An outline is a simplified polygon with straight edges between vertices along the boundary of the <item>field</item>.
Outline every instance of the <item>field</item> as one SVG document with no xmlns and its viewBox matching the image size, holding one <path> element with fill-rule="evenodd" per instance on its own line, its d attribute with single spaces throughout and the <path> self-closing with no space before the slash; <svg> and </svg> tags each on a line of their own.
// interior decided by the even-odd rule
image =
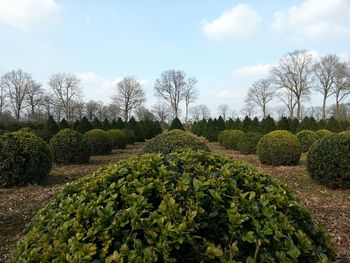
<svg viewBox="0 0 350 263">
<path fill-rule="evenodd" d="M 261 165 L 256 155 L 242 155 L 235 151 L 227 150 L 223 149 L 218 143 L 208 143 L 213 152 L 223 154 L 232 158 L 246 162 L 263 170 L 274 178 L 281 182 L 294 191 L 297 197 L 308 209 L 313 215 L 328 231 L 331 235 L 333 242 L 339 251 L 338 262 L 350 262 L 350 190 L 331 190 L 321 186 L 311 180 L 308 175 L 305 167 L 306 157 L 304 153 L 299 166 L 286 166 L 274 167 L 265 165 Z M 115 151 L 111 155 L 103 156 L 93 156 L 89 165 L 82 165 L 54 166 L 51 172 L 51 176 L 48 182 L 43 186 L 34 185 L 20 188 L 0 189 L 0 262 L 7 262 L 11 252 L 14 248 L 17 241 L 21 236 L 27 224 L 31 219 L 52 197 L 57 192 L 67 183 L 85 175 L 89 174 L 93 171 L 110 163 L 127 158 L 138 153 L 145 143 L 137 143 L 132 146 L 127 146 L 127 149 Z"/>
</svg>

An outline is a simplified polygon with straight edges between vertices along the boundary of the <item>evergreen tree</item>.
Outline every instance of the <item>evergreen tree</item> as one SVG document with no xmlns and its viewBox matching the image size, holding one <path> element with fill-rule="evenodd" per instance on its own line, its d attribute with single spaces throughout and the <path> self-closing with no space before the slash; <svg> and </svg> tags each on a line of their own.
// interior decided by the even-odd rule
<svg viewBox="0 0 350 263">
<path fill-rule="evenodd" d="M 301 121 L 298 129 L 299 131 L 306 130 L 316 130 L 317 126 L 316 120 L 312 117 L 305 116 L 303 120 Z"/>
<path fill-rule="evenodd" d="M 136 137 L 136 141 L 139 142 L 143 142 L 145 141 L 145 137 L 142 130 L 140 126 L 136 121 L 134 117 L 131 117 L 129 120 L 128 125 L 127 123 L 127 128 L 134 131 Z"/>
<path fill-rule="evenodd" d="M 220 115 L 217 121 L 217 133 L 219 133 L 224 130 L 225 130 L 225 123 L 222 117 Z"/>
<path fill-rule="evenodd" d="M 80 122 L 78 119 L 76 119 L 72 126 L 72 129 L 76 131 L 78 131 L 78 129 Z"/>
<path fill-rule="evenodd" d="M 103 128 L 101 123 L 97 117 L 95 117 L 92 122 L 91 125 L 92 125 L 94 129 L 101 129 Z"/>
<path fill-rule="evenodd" d="M 292 133 L 296 133 L 298 131 L 299 127 L 299 120 L 296 118 L 295 118 L 292 120 L 289 119 L 290 125 L 290 130 Z"/>
<path fill-rule="evenodd" d="M 332 116 L 328 121 L 327 124 L 327 129 L 333 132 L 339 132 L 340 130 L 339 122 Z"/>
<path fill-rule="evenodd" d="M 280 130 L 285 130 L 289 131 L 291 130 L 290 126 L 290 122 L 288 118 L 284 117 L 282 117 L 277 123 L 277 129 Z"/>
<path fill-rule="evenodd" d="M 117 129 L 117 122 L 114 118 L 111 123 L 111 128 L 113 129 Z"/>
<path fill-rule="evenodd" d="M 70 128 L 70 126 L 68 122 L 67 122 L 65 118 L 64 118 L 60 121 L 59 126 L 59 128 L 60 130 L 68 128 Z"/>
<path fill-rule="evenodd" d="M 236 118 L 235 122 L 234 120 L 234 124 L 232 128 L 232 129 L 243 130 L 242 123 L 240 119 L 238 118 Z"/>
<path fill-rule="evenodd" d="M 183 125 L 179 119 L 178 117 L 175 117 L 171 123 L 169 130 L 177 129 L 184 130 L 185 130 L 184 126 Z"/>
<path fill-rule="evenodd" d="M 107 118 L 105 118 L 102 124 L 102 126 L 104 130 L 108 130 L 111 129 L 111 124 Z"/>
<path fill-rule="evenodd" d="M 93 129 L 93 127 L 89 121 L 86 117 L 83 117 L 81 121 L 80 121 L 78 125 L 77 130 L 78 131 L 83 134 L 84 134 L 88 131 Z"/>
<path fill-rule="evenodd" d="M 317 124 L 317 129 L 319 130 L 323 129 L 327 129 L 327 122 L 325 120 L 321 119 Z"/>
<path fill-rule="evenodd" d="M 59 130 L 59 128 L 56 122 L 53 118 L 54 117 L 50 116 L 49 117 L 46 123 L 45 128 L 48 131 L 52 134 L 56 134 Z"/>
<path fill-rule="evenodd" d="M 254 132 L 259 132 L 260 130 L 260 123 L 257 117 L 255 117 L 252 122 L 251 131 Z"/>
<path fill-rule="evenodd" d="M 242 122 L 242 127 L 244 132 L 248 132 L 251 131 L 252 127 L 252 122 L 253 122 L 250 117 L 246 116 Z"/>
<path fill-rule="evenodd" d="M 123 118 L 119 117 L 116 123 L 116 128 L 119 129 L 124 129 L 125 128 L 125 124 L 122 119 Z"/>
<path fill-rule="evenodd" d="M 276 130 L 276 124 L 273 118 L 269 117 L 271 116 L 269 115 L 261 121 L 260 126 L 260 132 L 264 134 L 268 133 L 272 131 Z"/>
<path fill-rule="evenodd" d="M 234 122 L 232 118 L 231 118 L 225 122 L 225 128 L 226 130 L 233 129 L 234 125 Z"/>
</svg>

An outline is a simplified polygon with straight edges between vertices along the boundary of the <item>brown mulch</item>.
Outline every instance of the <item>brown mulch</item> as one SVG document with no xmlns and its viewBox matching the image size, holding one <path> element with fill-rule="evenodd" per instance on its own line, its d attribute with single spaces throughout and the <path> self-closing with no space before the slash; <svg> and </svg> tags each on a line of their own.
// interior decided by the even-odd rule
<svg viewBox="0 0 350 263">
<path fill-rule="evenodd" d="M 48 203 L 55 194 L 68 183 L 76 179 L 89 174 L 99 168 L 126 158 L 139 153 L 145 143 L 135 143 L 135 145 L 128 145 L 126 149 L 122 150 L 115 150 L 112 154 L 104 156 L 92 156 L 89 164 L 79 165 L 54 166 L 50 173 L 50 176 L 45 185 L 34 185 L 18 188 L 7 188 L 9 189 L 0 188 L 0 262 L 5 262 L 9 261 L 11 252 L 15 247 L 16 243 L 21 236 L 25 227 L 39 210 Z"/>
<path fill-rule="evenodd" d="M 234 159 L 248 163 L 264 171 L 271 176 L 281 182 L 294 192 L 296 196 L 308 209 L 317 221 L 327 229 L 338 252 L 337 262 L 350 262 L 350 189 L 344 190 L 335 190 L 329 189 L 318 184 L 310 178 L 306 169 L 306 156 L 304 153 L 301 159 L 300 165 L 294 166 L 281 166 L 277 167 L 266 165 L 262 165 L 259 161 L 257 155 L 243 155 L 238 152 L 230 150 L 226 150 L 217 143 L 208 143 L 213 152 L 226 155 Z"/>
</svg>

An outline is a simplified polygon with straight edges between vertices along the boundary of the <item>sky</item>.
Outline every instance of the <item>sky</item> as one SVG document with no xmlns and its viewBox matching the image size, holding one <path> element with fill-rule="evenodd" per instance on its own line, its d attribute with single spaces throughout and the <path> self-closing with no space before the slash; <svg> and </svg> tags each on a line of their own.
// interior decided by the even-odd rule
<svg viewBox="0 0 350 263">
<path fill-rule="evenodd" d="M 271 68 L 283 55 L 296 49 L 305 49 L 318 56 L 329 54 L 337 54 L 344 60 L 350 60 L 350 0 L 262 0 L 258 1 L 198 0 L 184 1 L 154 0 L 0 0 L 0 74 L 19 68 L 31 73 L 32 77 L 46 87 L 51 74 L 61 72 L 73 72 L 81 79 L 81 87 L 86 101 L 92 99 L 110 103 L 112 95 L 116 92 L 115 84 L 124 77 L 133 76 L 142 82 L 146 95 L 146 106 L 151 107 L 158 99 L 155 95 L 153 88 L 155 80 L 166 70 L 173 69 L 185 71 L 188 77 L 197 77 L 199 96 L 194 104 L 207 104 L 215 116 L 218 104 L 226 104 L 237 113 L 243 107 L 245 96 L 252 82 L 267 76 Z M 320 105 L 320 96 L 314 95 L 309 103 L 315 105 Z"/>
</svg>

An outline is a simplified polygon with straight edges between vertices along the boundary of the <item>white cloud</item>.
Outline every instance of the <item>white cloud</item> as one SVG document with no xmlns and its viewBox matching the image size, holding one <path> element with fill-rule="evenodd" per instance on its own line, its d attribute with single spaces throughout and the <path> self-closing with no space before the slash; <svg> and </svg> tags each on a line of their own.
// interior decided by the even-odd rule
<svg viewBox="0 0 350 263">
<path fill-rule="evenodd" d="M 272 66 L 271 64 L 255 64 L 257 65 L 244 67 L 234 70 L 233 72 L 233 76 L 236 78 L 240 78 L 257 79 L 262 78 L 267 76 Z"/>
<path fill-rule="evenodd" d="M 227 39 L 231 39 L 238 40 L 245 39 L 253 34 L 257 29 L 263 18 L 256 11 L 246 4 L 239 4 L 231 9 L 226 11 L 219 17 L 210 22 L 206 21 L 204 23 L 203 30 L 207 37 L 215 41 L 219 41 Z"/>
<path fill-rule="evenodd" d="M 298 38 L 310 39 L 329 38 L 327 39 L 350 36 L 350 0 L 305 0 L 301 5 L 293 6 L 285 11 L 279 11 L 274 14 L 274 21 L 272 25 L 273 29 L 280 32 L 287 31 Z"/>
<path fill-rule="evenodd" d="M 62 14 L 62 7 L 53 0 L 0 0 L 0 22 L 4 23 L 15 28 L 19 29 L 23 31 L 31 31 L 41 29 L 45 29 L 49 27 L 58 25 L 63 19 Z"/>
</svg>

